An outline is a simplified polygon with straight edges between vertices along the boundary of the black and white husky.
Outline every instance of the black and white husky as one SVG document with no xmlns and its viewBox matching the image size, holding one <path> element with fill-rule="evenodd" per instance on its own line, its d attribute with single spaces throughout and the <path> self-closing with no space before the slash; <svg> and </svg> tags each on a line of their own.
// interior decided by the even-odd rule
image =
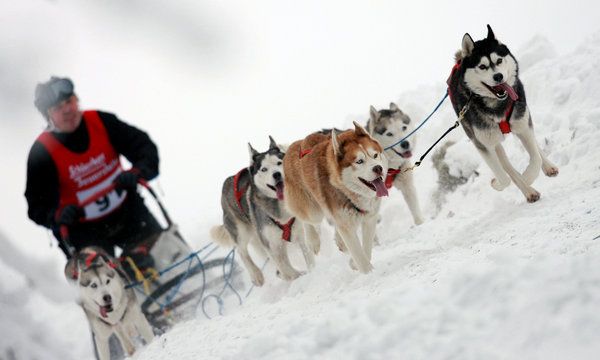
<svg viewBox="0 0 600 360">
<path fill-rule="evenodd" d="M 249 144 L 250 166 L 243 169 L 234 176 L 228 177 L 223 184 L 221 203 L 223 211 L 223 225 L 216 226 L 211 229 L 211 236 L 218 244 L 235 247 L 254 284 L 260 286 L 264 284 L 264 276 L 249 254 L 248 249 L 248 244 L 252 243 L 262 252 L 266 252 L 277 268 L 278 276 L 285 280 L 294 280 L 302 274 L 290 264 L 287 248 L 289 242 L 295 242 L 299 244 L 309 269 L 314 265 L 314 256 L 312 251 L 307 248 L 304 238 L 302 224 L 288 213 L 283 203 L 284 191 L 284 177 L 282 161 L 285 154 L 277 143 L 270 137 L 270 147 L 266 152 L 260 153 Z"/>
<path fill-rule="evenodd" d="M 462 39 L 462 48 L 456 55 L 456 64 L 448 81 L 449 91 L 455 112 L 459 114 L 461 110 L 467 109 L 462 124 L 464 130 L 496 177 L 491 182 L 491 186 L 501 192 L 513 181 L 529 202 L 536 202 L 540 197 L 540 193 L 531 186 L 542 168 L 546 176 L 557 176 L 558 168 L 550 162 L 542 152 L 535 138 L 532 120 L 527 104 L 523 85 L 518 76 L 518 63 L 507 47 L 497 40 L 489 24 L 486 39 L 475 42 L 467 32 Z M 529 165 L 522 174 L 515 170 L 509 161 L 504 149 L 501 144 L 505 133 L 513 132 L 519 138 L 530 157 Z"/>
<path fill-rule="evenodd" d="M 416 141 L 416 135 L 388 149 L 387 148 L 406 136 L 412 129 L 410 117 L 400 110 L 395 103 L 390 103 L 390 109 L 376 110 L 372 105 L 370 109 L 370 118 L 367 124 L 367 129 L 370 135 L 380 143 L 385 150 L 385 154 L 388 160 L 388 172 L 386 178 L 385 184 L 387 188 L 395 187 L 400 190 L 411 212 L 415 224 L 419 225 L 424 222 L 414 184 L 412 171 L 408 170 L 413 166 L 411 159 Z"/>
<path fill-rule="evenodd" d="M 114 332 L 126 352 L 130 357 L 135 351 L 136 338 L 139 334 L 146 343 L 150 343 L 154 336 L 153 329 L 145 317 L 135 296 L 133 288 L 124 288 L 130 282 L 118 263 L 113 260 L 103 249 L 95 247 L 85 247 L 69 261 L 65 268 L 65 276 L 76 283 L 82 307 L 89 322 L 100 360 L 110 360 L 109 338 Z"/>
</svg>

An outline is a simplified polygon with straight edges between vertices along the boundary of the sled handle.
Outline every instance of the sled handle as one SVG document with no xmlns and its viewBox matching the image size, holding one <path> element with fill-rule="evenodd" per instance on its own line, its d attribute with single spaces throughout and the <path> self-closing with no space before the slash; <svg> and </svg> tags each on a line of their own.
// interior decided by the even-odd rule
<svg viewBox="0 0 600 360">
<path fill-rule="evenodd" d="M 138 180 L 138 184 L 145 188 L 151 195 L 157 203 L 167 224 L 167 230 L 172 227 L 173 224 L 172 220 L 167 211 L 154 190 L 150 185 L 147 180 L 140 178 Z M 77 204 L 82 208 L 92 203 L 105 196 L 117 188 L 114 183 L 106 188 L 95 193 L 84 201 Z M 71 258 L 75 254 L 75 249 L 69 240 L 69 231 L 68 226 L 63 224 L 59 229 L 61 239 Z"/>
</svg>

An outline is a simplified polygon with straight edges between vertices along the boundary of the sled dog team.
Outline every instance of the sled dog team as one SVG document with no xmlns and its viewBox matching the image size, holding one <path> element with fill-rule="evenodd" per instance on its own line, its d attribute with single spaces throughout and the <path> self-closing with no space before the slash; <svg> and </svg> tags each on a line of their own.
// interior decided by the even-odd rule
<svg viewBox="0 0 600 360">
<path fill-rule="evenodd" d="M 415 136 L 396 144 L 412 130 L 411 119 L 392 102 L 389 109 L 370 108 L 370 117 L 365 127 L 355 122 L 353 129 L 343 131 L 336 129 L 317 131 L 285 147 L 277 144 L 271 136 L 269 148 L 261 153 L 249 145 L 250 165 L 224 181 L 222 193 L 223 224 L 211 229 L 211 236 L 219 244 L 235 247 L 254 284 L 260 286 L 264 284 L 264 275 L 247 251 L 250 243 L 274 262 L 279 278 L 292 281 L 302 274 L 291 265 L 287 251 L 288 243 L 293 242 L 299 245 L 309 270 L 313 267 L 320 248 L 319 226 L 325 219 L 334 226 L 336 242 L 340 250 L 350 255 L 350 267 L 366 274 L 373 269 L 371 260 L 381 200 L 392 186 L 400 190 L 417 225 L 425 221 L 420 209 L 411 171 Z M 506 46 L 498 41 L 489 25 L 486 39 L 475 42 L 468 33 L 464 35 L 461 49 L 456 55 L 456 64 L 448 81 L 448 90 L 455 111 L 460 116 L 463 129 L 494 174 L 490 185 L 500 192 L 513 181 L 530 203 L 540 199 L 540 193 L 531 186 L 541 170 L 548 176 L 557 176 L 558 170 L 541 151 L 534 135 L 532 119 L 526 101 L 523 85 L 518 77 L 518 64 Z M 147 344 L 153 338 L 152 328 L 142 313 L 131 288 L 124 289 L 128 276 L 100 249 L 85 248 L 68 263 L 65 272 L 67 278 L 76 282 L 82 301 L 82 306 L 90 323 L 100 359 L 110 358 L 108 339 L 114 332 L 127 353 L 133 354 L 138 334 Z M 529 163 L 522 175 L 511 165 L 501 144 L 509 131 L 517 136 L 529 154 Z"/>
<path fill-rule="evenodd" d="M 325 219 L 334 226 L 336 242 L 340 250 L 350 255 L 350 267 L 366 274 L 373 269 L 371 260 L 381 200 L 392 186 L 400 190 L 417 225 L 424 222 L 411 173 L 411 159 L 415 136 L 396 144 L 412 130 L 411 119 L 392 102 L 389 109 L 376 110 L 372 105 L 366 128 L 355 122 L 352 130 L 329 129 L 315 132 L 285 147 L 277 144 L 271 136 L 268 151 L 258 152 L 249 143 L 250 165 L 224 181 L 222 192 L 223 224 L 211 228 L 211 236 L 219 244 L 236 248 L 254 284 L 260 286 L 264 284 L 264 275 L 248 253 L 248 245 L 252 244 L 273 261 L 279 277 L 285 280 L 295 279 L 302 274 L 291 266 L 287 251 L 287 242 L 295 242 L 299 245 L 309 270 L 314 266 L 314 257 L 320 250 L 319 226 Z M 546 176 L 557 176 L 558 170 L 541 151 L 534 135 L 532 118 L 527 105 L 523 85 L 518 76 L 518 63 L 507 47 L 498 41 L 489 25 L 486 39 L 475 42 L 468 33 L 464 35 L 461 48 L 455 56 L 456 63 L 448 80 L 448 93 L 465 132 L 495 176 L 490 185 L 500 192 L 513 181 L 529 202 L 539 201 L 540 193 L 531 186 L 542 169 Z M 517 136 L 529 155 L 529 163 L 522 175 L 510 163 L 502 145 L 504 135 L 511 132 Z"/>
</svg>

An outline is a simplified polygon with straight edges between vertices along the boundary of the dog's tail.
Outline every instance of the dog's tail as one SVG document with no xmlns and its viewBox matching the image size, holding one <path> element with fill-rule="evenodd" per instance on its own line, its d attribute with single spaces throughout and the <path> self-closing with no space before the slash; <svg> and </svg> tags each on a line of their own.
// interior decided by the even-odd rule
<svg viewBox="0 0 600 360">
<path fill-rule="evenodd" d="M 226 247 L 234 247 L 235 243 L 231 236 L 224 226 L 225 225 L 219 225 L 213 226 L 210 230 L 210 235 L 215 243 L 221 246 Z"/>
</svg>

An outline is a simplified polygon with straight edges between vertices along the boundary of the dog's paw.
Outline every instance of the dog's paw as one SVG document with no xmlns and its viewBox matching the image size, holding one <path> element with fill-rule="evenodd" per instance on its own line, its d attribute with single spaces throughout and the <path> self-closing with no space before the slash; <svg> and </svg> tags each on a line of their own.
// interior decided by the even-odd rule
<svg viewBox="0 0 600 360">
<path fill-rule="evenodd" d="M 264 285 L 264 277 L 263 273 L 259 271 L 252 276 L 252 282 L 255 286 L 260 287 Z"/>
<path fill-rule="evenodd" d="M 544 174 L 549 177 L 554 177 L 558 175 L 559 174 L 559 170 L 558 167 L 554 166 L 549 166 L 551 167 L 544 167 L 543 170 Z"/>
<path fill-rule="evenodd" d="M 528 194 L 526 194 L 526 198 L 529 203 L 533 203 L 539 200 L 541 196 L 541 194 L 537 191 L 534 190 Z"/>
<path fill-rule="evenodd" d="M 310 247 L 314 254 L 317 256 L 320 250 L 320 241 L 318 240 L 314 241 L 313 240 L 310 244 Z"/>
<path fill-rule="evenodd" d="M 344 243 L 341 239 L 342 238 L 337 237 L 335 238 L 336 244 L 338 248 L 341 252 L 346 252 L 347 250 L 347 249 Z"/>
<path fill-rule="evenodd" d="M 284 274 L 280 271 L 278 270 L 277 269 L 276 274 L 280 279 L 287 281 L 291 281 L 297 279 L 300 275 L 301 277 L 302 273 L 295 271 L 294 273 L 288 274 Z"/>
<path fill-rule="evenodd" d="M 495 178 L 491 180 L 491 187 L 498 191 L 502 191 L 507 187 L 510 185 L 510 178 L 508 181 L 502 182 Z"/>
<path fill-rule="evenodd" d="M 414 221 L 415 225 L 420 225 L 424 223 L 424 219 L 420 216 L 416 217 L 415 216 Z"/>
<path fill-rule="evenodd" d="M 370 272 L 374 269 L 373 268 L 372 264 L 368 262 L 364 265 L 359 268 L 356 264 L 353 259 L 350 259 L 349 266 L 354 270 L 360 271 L 360 272 L 365 274 Z"/>
</svg>

